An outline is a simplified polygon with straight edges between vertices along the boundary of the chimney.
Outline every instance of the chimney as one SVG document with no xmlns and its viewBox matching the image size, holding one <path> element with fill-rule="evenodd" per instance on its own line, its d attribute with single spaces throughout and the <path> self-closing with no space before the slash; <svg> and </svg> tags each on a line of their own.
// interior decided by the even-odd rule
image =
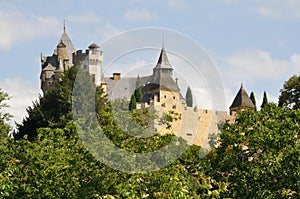
<svg viewBox="0 0 300 199">
<path fill-rule="evenodd" d="M 113 73 L 113 80 L 120 80 L 121 78 L 121 73 Z"/>
</svg>

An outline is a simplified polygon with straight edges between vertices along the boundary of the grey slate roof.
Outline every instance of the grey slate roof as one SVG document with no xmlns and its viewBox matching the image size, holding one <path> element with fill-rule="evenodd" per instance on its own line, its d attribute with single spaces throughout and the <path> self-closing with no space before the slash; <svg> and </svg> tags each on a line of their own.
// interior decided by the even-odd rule
<svg viewBox="0 0 300 199">
<path fill-rule="evenodd" d="M 55 70 L 58 66 L 57 57 L 58 56 L 54 54 L 51 56 L 45 56 L 42 58 L 43 62 L 42 66 L 42 70 Z"/>
<path fill-rule="evenodd" d="M 159 58 L 153 72 L 154 73 L 151 82 L 152 83 L 160 85 L 161 88 L 164 88 L 173 91 L 179 92 L 180 90 L 177 84 L 174 80 L 172 76 L 173 67 L 171 65 L 169 61 L 164 47 L 161 50 Z"/>
<path fill-rule="evenodd" d="M 242 107 L 255 108 L 255 106 L 252 101 L 243 87 L 243 85 L 241 85 L 241 87 L 236 96 L 231 106 L 229 107 L 231 108 Z"/>
<path fill-rule="evenodd" d="M 157 84 L 162 88 L 176 92 L 179 92 L 180 90 L 177 84 L 174 80 L 172 76 L 168 74 L 159 74 L 158 78 L 157 76 L 153 76 L 152 81 L 151 79 L 151 83 L 153 83 Z"/>
<path fill-rule="evenodd" d="M 173 69 L 169 61 L 164 47 L 161 50 L 159 58 L 156 66 L 154 67 L 157 68 L 166 68 Z"/>
<path fill-rule="evenodd" d="M 43 68 L 43 71 L 52 71 L 56 70 L 56 66 L 55 68 L 51 63 L 48 63 L 46 67 Z"/>
<path fill-rule="evenodd" d="M 172 71 L 173 69 L 167 57 L 166 52 L 164 48 L 162 48 L 160 54 L 159 58 L 153 72 L 155 74 L 148 76 L 140 76 L 140 82 L 142 90 L 149 90 L 150 88 L 157 89 L 157 88 L 170 90 L 175 92 L 179 92 L 180 90 L 177 84 L 174 80 L 172 76 Z M 111 100 L 119 98 L 125 98 L 130 101 L 130 98 L 136 88 L 136 83 L 137 77 L 122 77 L 118 80 L 114 80 L 109 77 L 104 77 L 104 80 L 107 85 L 107 91 L 108 99 Z M 146 88 L 143 89 L 143 87 L 148 87 Z"/>
<path fill-rule="evenodd" d="M 121 98 L 125 98 L 128 100 L 130 100 L 131 95 L 133 94 L 135 89 L 136 89 L 136 85 L 137 77 L 121 77 L 121 79 L 119 80 L 113 80 L 113 79 L 109 77 L 106 77 L 104 78 L 107 85 L 107 91 L 108 99 L 112 100 L 114 99 Z M 152 76 L 142 76 L 144 77 L 140 77 L 140 83 L 142 87 L 144 85 L 151 80 Z"/>
<path fill-rule="evenodd" d="M 92 43 L 92 44 L 88 46 L 89 49 L 100 48 L 96 43 Z"/>
<path fill-rule="evenodd" d="M 68 35 L 67 34 L 65 28 L 64 30 L 59 41 L 59 43 L 62 41 L 64 45 L 65 43 L 66 49 L 67 56 L 70 61 L 71 64 L 72 62 L 72 53 L 76 51 L 76 50 Z"/>
</svg>

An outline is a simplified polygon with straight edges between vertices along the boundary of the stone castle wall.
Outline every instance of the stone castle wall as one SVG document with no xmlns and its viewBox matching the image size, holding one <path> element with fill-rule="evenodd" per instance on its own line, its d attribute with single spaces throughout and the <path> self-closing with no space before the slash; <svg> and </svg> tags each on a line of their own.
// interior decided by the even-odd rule
<svg viewBox="0 0 300 199">
<path fill-rule="evenodd" d="M 210 148 L 209 141 L 209 135 L 218 135 L 222 129 L 222 125 L 226 120 L 233 121 L 235 117 L 230 115 L 225 111 L 216 111 L 193 108 L 194 107 L 186 107 L 184 103 L 182 103 L 178 100 L 170 105 L 168 106 L 162 106 L 162 103 L 166 102 L 156 97 L 148 103 L 139 103 L 137 109 L 148 108 L 154 108 L 159 119 L 170 111 L 174 111 L 180 115 L 180 119 L 172 122 L 170 129 L 166 129 L 167 125 L 160 123 L 158 118 L 154 122 L 154 127 L 159 133 L 163 135 L 168 134 L 173 134 L 177 136 L 181 137 L 187 141 L 189 145 L 196 145 L 201 146 L 204 148 Z M 168 94 L 167 97 L 161 96 L 163 99 L 167 99 L 169 95 L 173 100 L 173 93 L 163 93 Z M 176 110 L 172 107 L 175 103 L 177 105 Z"/>
</svg>

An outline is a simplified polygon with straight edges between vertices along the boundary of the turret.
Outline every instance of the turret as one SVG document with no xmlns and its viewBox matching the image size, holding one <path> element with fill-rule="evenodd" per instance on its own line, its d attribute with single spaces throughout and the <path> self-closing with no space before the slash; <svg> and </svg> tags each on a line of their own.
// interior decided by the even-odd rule
<svg viewBox="0 0 300 199">
<path fill-rule="evenodd" d="M 59 44 L 57 46 L 57 52 L 58 60 L 57 60 L 59 64 L 60 60 L 64 61 L 62 60 L 66 60 L 68 59 L 67 56 L 66 50 L 66 46 L 63 42 L 62 39 Z"/>
<path fill-rule="evenodd" d="M 245 109 L 255 109 L 255 106 L 245 90 L 243 86 L 243 84 L 241 84 L 240 90 L 238 92 L 231 106 L 230 107 L 230 115 L 233 115 L 239 112 L 244 110 Z"/>
</svg>

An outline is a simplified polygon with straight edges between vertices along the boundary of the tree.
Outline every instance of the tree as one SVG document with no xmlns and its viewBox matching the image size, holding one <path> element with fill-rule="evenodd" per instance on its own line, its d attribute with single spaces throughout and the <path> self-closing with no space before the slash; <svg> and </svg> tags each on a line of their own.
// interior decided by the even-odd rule
<svg viewBox="0 0 300 199">
<path fill-rule="evenodd" d="M 37 133 L 37 129 L 41 127 L 51 127 L 56 128 L 58 127 L 63 128 L 72 118 L 72 92 L 77 73 L 76 67 L 72 67 L 64 73 L 65 74 L 61 77 L 61 81 L 54 82 L 54 86 L 43 96 L 40 96 L 38 100 L 34 101 L 32 106 L 28 107 L 27 110 L 28 116 L 24 118 L 21 124 L 17 124 L 17 128 L 18 132 L 13 135 L 17 139 L 23 138 L 24 135 L 28 135 L 28 139 L 32 140 L 36 137 Z"/>
<path fill-rule="evenodd" d="M 192 146 L 175 162 L 164 168 L 159 167 L 162 158 L 168 159 L 176 152 L 172 151 L 161 158 L 154 155 L 150 163 L 154 165 L 157 170 L 152 172 L 136 173 L 130 173 L 122 172 L 105 165 L 96 159 L 82 142 L 99 135 L 93 132 L 83 138 L 79 131 L 79 127 L 71 120 L 64 126 L 55 127 L 48 122 L 47 113 L 51 114 L 58 107 L 50 108 L 45 112 L 43 103 L 35 103 L 29 113 L 32 124 L 35 124 L 36 137 L 32 140 L 27 139 L 29 135 L 25 134 L 22 139 L 12 139 L 0 131 L 0 198 L 21 198 L 25 196 L 29 198 L 218 198 L 221 193 L 226 191 L 227 183 L 219 182 L 204 174 L 205 163 L 199 161 L 200 146 Z M 127 151 L 138 153 L 144 153 L 153 152 L 165 147 L 172 141 L 180 149 L 187 146 L 186 140 L 169 134 L 165 135 L 156 134 L 148 138 L 128 135 L 116 122 L 110 102 L 104 101 L 96 101 L 97 112 L 100 125 L 106 136 L 117 146 Z M 148 125 L 144 113 L 133 115 L 143 126 Z M 93 146 L 101 146 L 100 150 L 106 150 L 102 142 L 107 142 L 103 139 L 91 139 Z M 115 163 L 119 164 L 118 160 L 119 156 L 109 155 Z M 80 86 L 84 90 L 90 83 L 83 82 Z M 126 167 L 132 165 L 132 159 L 128 159 Z M 46 122 L 47 127 L 38 127 L 42 122 Z M 126 110 L 120 103 L 117 109 Z M 101 96 L 101 91 L 97 89 L 97 93 Z M 77 103 L 76 94 L 73 99 Z M 87 105 L 87 110 L 92 108 Z M 80 108 L 73 111 L 81 111 Z M 63 112 L 64 108 L 58 109 Z M 142 111 L 149 111 L 147 108 Z M 88 98 L 92 96 L 82 96 Z M 145 115 L 151 116 L 151 113 Z M 85 102 L 81 100 L 77 102 Z"/>
<path fill-rule="evenodd" d="M 280 94 L 279 99 L 278 106 L 283 107 L 287 107 L 295 109 L 299 109 L 300 107 L 300 76 L 294 75 L 285 82 L 282 89 L 280 90 Z"/>
<path fill-rule="evenodd" d="M 5 123 L 6 122 L 8 121 L 11 116 L 12 118 L 12 115 L 4 111 L 3 108 L 6 108 L 10 106 L 6 103 L 4 102 L 10 99 L 10 97 L 7 93 L 2 90 L 2 88 L 0 88 L 0 125 L 6 126 Z"/>
<path fill-rule="evenodd" d="M 192 92 L 190 87 L 187 88 L 186 97 L 186 103 L 188 107 L 192 107 L 193 105 L 193 99 Z"/>
<path fill-rule="evenodd" d="M 134 94 L 132 94 L 131 97 L 129 104 L 129 110 L 131 111 L 135 109 L 136 109 L 136 99 Z"/>
<path fill-rule="evenodd" d="M 300 166 L 299 162 L 300 152 L 299 132 L 300 116 L 300 110 L 291 110 L 287 108 L 279 108 L 274 104 L 270 103 L 263 108 L 260 112 L 256 112 L 248 110 L 241 112 L 232 124 L 226 123 L 220 136 L 220 141 L 221 145 L 217 148 L 212 150 L 208 156 L 211 163 L 210 175 L 218 181 L 228 182 L 230 184 L 228 188 L 229 192 L 225 193 L 221 198 L 299 198 L 299 192 Z"/>
<path fill-rule="evenodd" d="M 254 92 L 251 92 L 250 97 L 250 98 L 253 103 L 255 107 L 255 111 L 256 109 L 256 102 Z"/>
<path fill-rule="evenodd" d="M 268 103 L 268 101 L 266 91 L 264 91 L 263 97 L 263 101 L 261 107 L 262 108 L 264 108 Z"/>
<path fill-rule="evenodd" d="M 137 103 L 138 102 L 142 102 L 142 93 L 141 88 L 139 75 L 138 75 L 136 83 L 136 88 L 134 92 L 135 98 Z"/>
</svg>

